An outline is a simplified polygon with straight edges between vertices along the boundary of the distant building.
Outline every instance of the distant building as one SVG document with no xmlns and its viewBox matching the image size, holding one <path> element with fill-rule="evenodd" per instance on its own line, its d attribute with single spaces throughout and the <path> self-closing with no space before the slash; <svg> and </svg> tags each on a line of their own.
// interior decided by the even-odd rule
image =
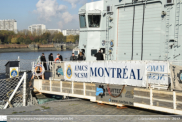
<svg viewBox="0 0 182 122">
<path fill-rule="evenodd" d="M 48 29 L 45 31 L 52 33 L 50 34 L 57 33 L 61 32 L 61 29 Z"/>
<path fill-rule="evenodd" d="M 80 31 L 77 29 L 74 30 L 74 29 L 70 30 L 62 30 L 62 32 L 64 36 L 73 35 L 79 35 Z"/>
<path fill-rule="evenodd" d="M 62 30 L 63 35 L 66 36 L 67 35 L 67 31 L 66 30 Z"/>
<path fill-rule="evenodd" d="M 31 33 L 35 32 L 37 34 L 42 34 L 46 32 L 46 25 L 42 24 L 34 24 L 30 26 L 29 25 L 28 29 Z"/>
<path fill-rule="evenodd" d="M 4 30 L 15 31 L 13 32 L 17 33 L 17 21 L 13 19 L 11 20 L 0 20 L 0 30 Z"/>
</svg>

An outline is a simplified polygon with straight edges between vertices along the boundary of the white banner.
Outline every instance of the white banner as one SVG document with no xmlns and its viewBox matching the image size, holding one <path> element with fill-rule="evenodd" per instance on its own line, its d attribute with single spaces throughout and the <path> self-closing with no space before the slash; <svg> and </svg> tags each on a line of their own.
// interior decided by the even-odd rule
<svg viewBox="0 0 182 122">
<path fill-rule="evenodd" d="M 64 78 L 69 81 L 80 81 L 87 82 L 91 81 L 88 79 L 90 79 L 89 74 L 89 63 L 87 62 L 67 62 L 63 65 L 65 66 L 64 70 L 65 68 Z"/>
<path fill-rule="evenodd" d="M 146 68 L 147 66 L 148 78 L 148 83 L 159 84 L 169 85 L 168 84 L 168 79 L 169 67 L 168 62 L 161 61 L 157 62 L 153 61 L 149 61 L 151 62 L 148 62 Z"/>
<path fill-rule="evenodd" d="M 145 63 L 140 61 L 121 62 L 107 61 L 100 61 L 95 62 L 65 62 L 65 80 L 72 81 L 92 82 L 103 83 L 111 84 L 126 85 L 137 86 L 144 87 L 146 86 L 145 77 L 146 77 L 145 72 Z"/>
<path fill-rule="evenodd" d="M 105 83 L 105 80 L 107 76 L 105 72 L 106 68 L 106 64 L 105 63 L 107 62 L 102 61 L 98 62 L 100 61 L 96 62 L 94 62 L 90 63 L 90 69 L 89 67 L 90 71 L 90 81 L 93 82 L 98 82 L 99 80 L 99 83 Z"/>
<path fill-rule="evenodd" d="M 168 79 L 167 75 L 168 71 L 168 63 L 166 62 L 158 62 L 152 61 L 148 62 L 144 61 L 96 61 L 94 62 L 65 62 L 65 71 L 64 76 L 65 80 L 70 81 L 88 82 L 103 83 L 109 84 L 128 85 L 133 86 L 146 87 L 146 82 L 148 79 L 148 83 L 157 84 L 163 84 L 168 85 Z"/>
</svg>

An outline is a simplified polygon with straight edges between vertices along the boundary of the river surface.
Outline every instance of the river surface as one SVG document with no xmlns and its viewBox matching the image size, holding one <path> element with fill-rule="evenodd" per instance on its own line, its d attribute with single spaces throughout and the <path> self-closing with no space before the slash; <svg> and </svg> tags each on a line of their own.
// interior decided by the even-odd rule
<svg viewBox="0 0 182 122">
<path fill-rule="evenodd" d="M 20 58 L 20 59 L 31 60 L 37 59 L 38 57 L 42 55 L 43 52 L 46 58 L 46 61 L 48 61 L 48 57 L 50 53 L 53 53 L 54 60 L 59 52 L 60 56 L 61 54 L 63 58 L 63 61 L 67 61 L 69 60 L 72 53 L 72 51 L 70 50 L 68 51 L 46 51 L 30 52 L 14 52 L 8 53 L 10 52 L 6 53 L 0 53 L 0 60 L 14 60 L 18 59 L 18 55 Z"/>
</svg>

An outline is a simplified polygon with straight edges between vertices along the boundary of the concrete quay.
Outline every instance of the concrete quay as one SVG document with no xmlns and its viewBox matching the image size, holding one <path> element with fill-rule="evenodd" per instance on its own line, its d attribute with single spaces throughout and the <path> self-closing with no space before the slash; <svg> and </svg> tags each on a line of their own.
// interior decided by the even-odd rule
<svg viewBox="0 0 182 122">
<path fill-rule="evenodd" d="M 137 108 L 134 107 L 118 108 L 116 106 L 106 105 L 101 105 L 86 100 L 76 99 L 70 99 L 66 100 L 59 100 L 50 102 L 40 105 L 24 107 L 16 108 L 12 108 L 4 110 L 0 110 L 0 115 L 10 115 L 9 119 L 13 117 L 35 117 L 33 116 L 40 117 L 60 117 L 64 118 L 69 117 L 73 118 L 69 121 L 80 122 L 122 122 L 120 121 L 127 122 L 136 122 L 143 121 L 144 118 L 146 118 L 150 119 L 146 122 L 155 122 L 152 120 L 150 121 L 151 118 L 157 119 L 159 119 L 154 121 L 157 122 L 162 122 L 166 119 L 165 118 L 172 120 L 173 117 L 178 117 L 179 121 L 180 122 L 182 118 L 181 116 L 176 116 L 174 115 L 170 116 L 170 114 L 166 113 L 162 113 L 160 112 Z M 21 121 L 9 120 L 8 121 L 16 122 L 20 122 Z M 46 115 L 44 116 L 40 116 L 41 115 Z M 178 122 L 178 120 L 174 121 Z M 40 121 L 36 121 L 34 122 L 38 122 Z M 63 121 L 59 121 L 57 122 L 61 122 Z M 67 119 L 65 122 L 68 121 Z M 165 115 L 167 116 L 162 116 Z M 43 121 L 46 122 L 48 121 Z"/>
</svg>

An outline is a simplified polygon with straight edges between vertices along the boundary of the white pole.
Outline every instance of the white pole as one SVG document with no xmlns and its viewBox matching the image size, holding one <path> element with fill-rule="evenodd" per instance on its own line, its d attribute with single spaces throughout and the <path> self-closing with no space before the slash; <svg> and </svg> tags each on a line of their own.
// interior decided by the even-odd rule
<svg viewBox="0 0 182 122">
<path fill-rule="evenodd" d="M 26 106 L 26 72 L 24 72 L 24 78 L 23 91 L 23 106 Z"/>
<path fill-rule="evenodd" d="M 147 64 L 146 62 L 146 67 L 145 71 L 146 75 L 146 89 L 148 89 L 148 73 L 147 68 Z"/>
<path fill-rule="evenodd" d="M 72 94 L 74 94 L 74 82 L 72 80 Z"/>
<path fill-rule="evenodd" d="M 177 110 L 176 109 L 176 93 L 177 92 L 173 91 L 173 109 Z"/>
<path fill-rule="evenodd" d="M 60 81 L 60 91 L 62 94 L 62 81 Z"/>
<path fill-rule="evenodd" d="M 170 75 L 171 87 L 171 91 L 173 91 L 173 88 L 172 90 L 173 86 L 173 82 L 172 73 L 173 72 L 172 69 L 172 63 L 170 61 L 170 66 L 169 71 L 170 69 Z M 173 75 L 175 75 L 174 73 Z"/>
<path fill-rule="evenodd" d="M 53 78 L 54 74 L 53 69 L 54 66 L 55 67 L 54 62 L 51 61 L 50 64 L 50 68 L 49 66 L 50 70 L 52 79 L 54 80 Z M 55 68 L 54 68 L 54 69 L 55 69 Z"/>
<path fill-rule="evenodd" d="M 33 74 L 33 80 L 34 78 L 34 74 L 35 70 L 34 65 L 34 61 L 33 63 L 33 70 L 32 68 Z"/>
<path fill-rule="evenodd" d="M 87 84 L 83 83 L 84 91 L 83 89 L 84 93 L 84 96 L 86 96 L 86 85 Z"/>
<path fill-rule="evenodd" d="M 50 80 L 50 91 L 52 91 L 52 80 Z"/>
<path fill-rule="evenodd" d="M 150 105 L 153 106 L 153 92 L 152 94 L 153 91 L 151 87 L 150 90 Z"/>
</svg>

